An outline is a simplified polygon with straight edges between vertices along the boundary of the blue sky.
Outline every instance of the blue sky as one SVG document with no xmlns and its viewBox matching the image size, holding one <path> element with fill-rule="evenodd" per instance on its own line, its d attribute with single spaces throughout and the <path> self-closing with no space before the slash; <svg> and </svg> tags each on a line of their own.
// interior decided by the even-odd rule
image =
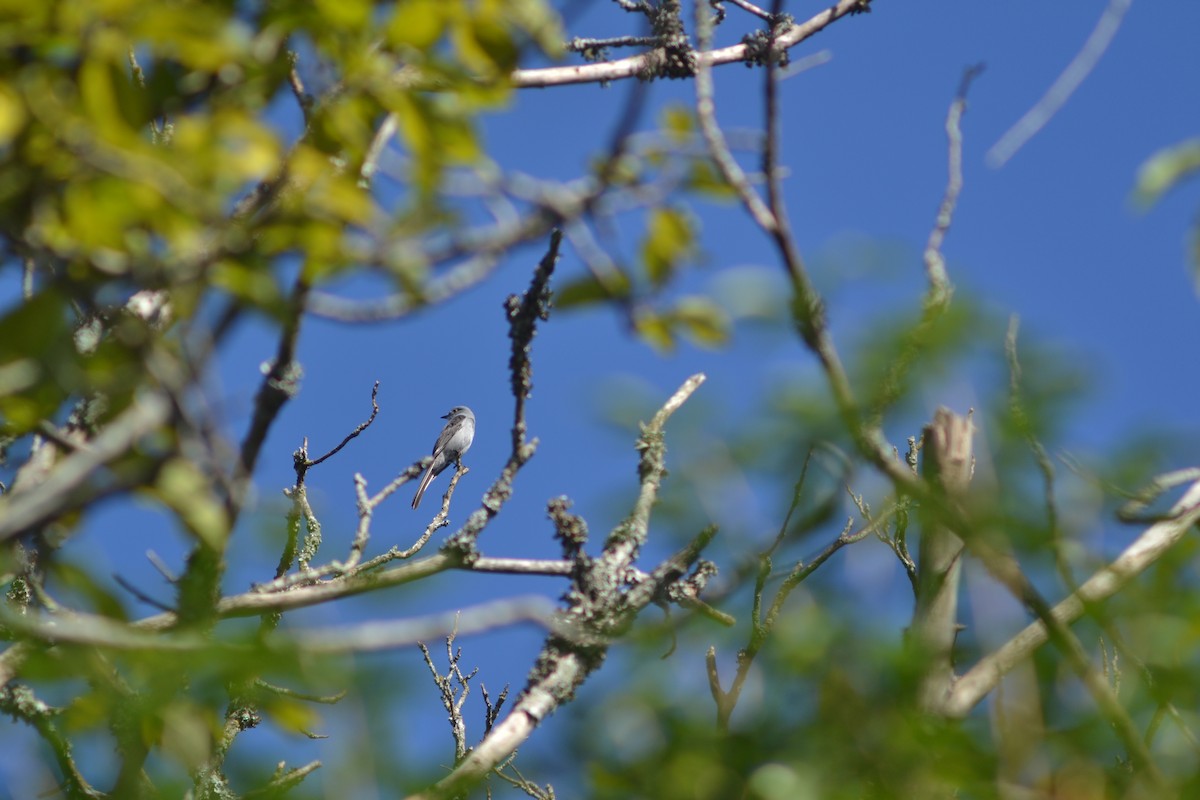
<svg viewBox="0 0 1200 800">
<path fill-rule="evenodd" d="M 1195 443 L 1200 376 L 1191 353 L 1200 338 L 1197 293 L 1185 261 L 1185 238 L 1200 206 L 1200 187 L 1186 184 L 1143 213 L 1130 200 L 1138 167 L 1157 150 L 1200 134 L 1200 4 L 1183 0 L 1134 3 L 1107 54 L 1063 109 L 1003 168 L 986 167 L 983 154 L 1046 90 L 1082 45 L 1106 4 L 1102 2 L 875 0 L 872 13 L 842 20 L 793 51 L 793 58 L 828 49 L 832 60 L 783 83 L 783 163 L 790 171 L 786 197 L 801 250 L 818 268 L 826 254 L 839 256 L 836 271 L 817 269 L 839 345 L 848 349 L 879 309 L 912 309 L 923 285 L 920 255 L 946 182 L 945 114 L 965 66 L 985 62 L 963 123 L 965 187 L 945 250 L 953 282 L 999 317 L 1020 314 L 1023 336 L 1053 346 L 1092 374 L 1093 389 L 1063 434 L 1062 448 L 1094 452 L 1148 426 L 1177 429 Z M 266 445 L 258 481 L 258 511 L 243 527 L 228 590 L 268 576 L 277 558 L 282 489 L 292 482 L 291 454 L 305 435 L 314 454 L 333 445 L 368 414 L 371 384 L 379 379 L 381 415 L 373 427 L 334 459 L 310 472 L 310 490 L 326 528 L 323 560 L 343 556 L 353 533 L 352 474 L 361 471 L 375 488 L 428 451 L 450 406 L 466 403 L 476 411 L 479 429 L 451 515 L 452 528 L 462 522 L 507 456 L 512 403 L 507 380 L 508 338 L 500 302 L 508 293 L 524 291 L 542 245 L 518 250 L 482 287 L 400 323 L 359 327 L 309 320 L 298 351 L 306 374 L 301 394 L 285 408 Z M 740 327 L 723 351 L 683 347 L 665 358 L 629 336 L 617 314 L 601 309 L 554 315 L 534 340 L 534 394 L 529 406 L 530 433 L 542 439 L 537 456 L 520 475 L 513 500 L 480 542 L 491 555 L 550 557 L 558 553 L 543 515 L 546 499 L 567 493 L 599 537 L 627 511 L 636 481 L 633 435 L 605 421 L 611 399 L 639 400 L 650 410 L 694 371 L 710 377 L 693 402 L 737 416 L 758 409 L 764 388 L 784 379 L 821 380 L 798 341 Z M 546 178 L 571 178 L 603 150 L 630 87 L 589 85 L 518 93 L 509 109 L 489 116 L 482 130 L 498 163 Z M 737 206 L 699 204 L 705 264 L 684 277 L 684 291 L 709 291 L 723 269 L 749 266 L 783 285 L 774 251 Z M 139 523 L 145 512 L 108 507 L 83 540 L 97 560 L 163 597 L 141 555 L 148 546 L 177 559 L 183 540 Z M 381 616 L 454 608 L 488 597 L 533 591 L 556 597 L 563 587 L 548 579 L 524 582 L 451 574 L 427 592 L 417 587 L 347 604 L 348 613 Z M 786 506 L 777 488 L 734 479 L 715 491 L 711 508 L 733 542 L 759 542 L 773 533 Z M 220 401 L 235 432 L 243 431 L 261 364 L 275 349 L 264 325 L 242 326 L 222 362 Z M 487 684 L 521 686 L 540 637 L 534 630 L 468 640 L 466 647 L 488 662 Z M 761 73 L 733 64 L 716 71 L 718 117 L 727 128 L 761 128 Z M 409 510 L 407 490 L 379 511 L 368 556 L 417 538 L 447 482 L 436 480 L 421 514 Z M 826 566 L 838 580 L 886 573 L 874 603 L 903 588 L 903 575 L 884 555 L 849 557 Z M 636 18 L 606 3 L 592 3 L 568 31 L 573 35 L 637 33 Z M 942 401 L 962 410 L 993 389 L 968 369 L 947 379 L 945 396 L 927 397 L 927 414 Z M 664 103 L 692 101 L 691 81 L 653 84 L 642 127 L 651 127 Z M 396 723 L 400 735 L 449 759 L 449 731 L 415 735 L 408 723 Z M 880 267 L 857 264 L 845 255 L 872 245 L 899 255 Z M 411 701 L 434 727 L 441 719 L 432 685 Z M 583 275 L 579 259 L 566 248 L 555 281 Z M 298 746 L 329 764 L 337 738 Z M 730 5 L 726 30 L 751 30 L 750 19 Z M 297 616 L 293 622 L 332 622 L 339 610 L 324 609 Z M 688 652 L 675 668 L 701 674 L 703 661 Z M 272 734 L 252 731 L 237 746 L 266 746 Z M 818 11 L 822 2 L 788 5 L 799 20 Z M 420 665 L 412 652 L 394 655 L 397 665 Z M 622 225 L 626 253 L 640 231 Z M 914 430 L 888 429 L 898 446 Z M 704 431 L 718 448 L 723 433 Z"/>
</svg>

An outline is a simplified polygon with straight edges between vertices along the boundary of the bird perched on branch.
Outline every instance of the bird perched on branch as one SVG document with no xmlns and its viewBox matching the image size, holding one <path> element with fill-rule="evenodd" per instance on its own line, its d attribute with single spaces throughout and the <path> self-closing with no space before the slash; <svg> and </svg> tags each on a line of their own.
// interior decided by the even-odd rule
<svg viewBox="0 0 1200 800">
<path fill-rule="evenodd" d="M 422 478 L 412 502 L 412 508 L 417 509 L 424 493 L 433 479 L 443 471 L 452 463 L 457 463 L 472 445 L 475 429 L 475 416 L 467 406 L 456 406 L 448 413 L 440 418 L 448 420 L 436 441 L 432 452 L 433 458 Z"/>
</svg>

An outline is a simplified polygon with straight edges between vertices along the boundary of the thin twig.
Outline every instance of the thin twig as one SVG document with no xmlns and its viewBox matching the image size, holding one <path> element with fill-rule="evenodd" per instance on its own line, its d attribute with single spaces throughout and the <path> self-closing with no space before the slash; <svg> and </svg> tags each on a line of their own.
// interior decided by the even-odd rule
<svg viewBox="0 0 1200 800">
<path fill-rule="evenodd" d="M 1113 40 L 1133 0 L 1110 0 L 1082 48 L 1036 104 L 1011 127 L 986 154 L 987 163 L 994 168 L 1001 167 L 1027 142 L 1042 129 L 1059 110 L 1093 70 Z"/>
<path fill-rule="evenodd" d="M 947 114 L 945 125 L 948 142 L 948 177 L 943 197 L 937 215 L 935 224 L 929 235 L 924 253 L 927 277 L 930 286 L 926 304 L 941 306 L 948 302 L 951 289 L 942 252 L 942 246 L 951 224 L 963 183 L 962 162 L 962 135 L 960 127 L 961 119 L 966 109 L 967 94 L 972 83 L 983 71 L 983 65 L 979 64 L 965 70 L 957 93 Z"/>
<path fill-rule="evenodd" d="M 350 441 L 358 436 L 373 423 L 380 410 L 377 401 L 377 395 L 381 383 L 377 379 L 373 386 L 371 394 L 372 411 L 368 419 L 360 424 L 352 431 L 334 448 L 316 459 L 306 462 L 306 467 L 312 467 L 320 464 L 342 450 Z"/>
</svg>

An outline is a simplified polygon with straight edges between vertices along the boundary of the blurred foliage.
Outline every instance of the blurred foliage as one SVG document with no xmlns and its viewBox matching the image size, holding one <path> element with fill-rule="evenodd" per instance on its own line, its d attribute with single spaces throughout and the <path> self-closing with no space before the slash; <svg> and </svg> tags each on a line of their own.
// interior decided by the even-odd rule
<svg viewBox="0 0 1200 800">
<path fill-rule="evenodd" d="M 707 520 L 722 519 L 722 532 L 708 553 L 722 565 L 712 601 L 738 620 L 732 629 L 689 620 L 671 654 L 664 656 L 659 627 L 647 626 L 620 657 L 630 666 L 569 719 L 574 744 L 588 759 L 585 796 L 610 798 L 768 798 L 1144 796 L 1111 729 L 1060 653 L 1050 645 L 1037 650 L 1033 683 L 1014 676 L 963 723 L 945 723 L 915 705 L 920 667 L 903 629 L 913 612 L 903 568 L 893 552 L 897 522 L 839 552 L 794 593 L 754 664 L 727 734 L 716 729 L 716 709 L 701 675 L 707 647 L 716 647 L 722 689 L 727 690 L 751 635 L 755 552 L 766 552 L 795 498 L 799 503 L 771 564 L 762 602 L 768 605 L 792 565 L 811 562 L 848 522 L 856 531 L 868 522 L 849 494 L 854 493 L 878 516 L 887 508 L 891 489 L 863 466 L 819 372 L 792 353 L 783 337 L 768 339 L 765 357 L 781 359 L 778 377 L 757 399 L 707 396 L 679 414 L 670 444 L 674 468 L 655 513 L 675 541 L 684 541 Z M 1085 357 L 1027 333 L 1016 343 L 1017 373 L 1013 375 L 1002 320 L 985 304 L 960 292 L 946 315 L 876 314 L 854 332 L 845 355 L 857 391 L 875 400 L 894 442 L 920 435 L 931 405 L 953 381 L 972 380 L 977 436 L 971 514 L 1053 603 L 1108 561 L 1145 527 L 1118 525 L 1115 507 L 1166 467 L 1187 462 L 1197 442 L 1150 428 L 1129 432 L 1127 441 L 1105 452 L 1065 454 L 1058 445 L 1073 430 L 1096 380 Z M 1165 772 L 1180 786 L 1198 785 L 1196 691 L 1196 539 L 1190 535 L 1120 594 L 1093 609 L 1075 628 L 1087 653 L 1105 672 Z M 967 578 L 956 657 L 960 674 L 1030 620 L 1018 603 L 978 568 Z M 786 330 L 779 275 L 743 268 L 719 276 L 727 308 L 736 308 L 734 339 L 751 333 L 751 325 Z M 628 378 L 615 380 L 599 402 L 624 439 L 656 402 L 649 389 Z M 865 246 L 858 238 L 824 258 L 850 262 Z M 769 500 L 765 508 L 746 504 L 740 487 L 751 483 Z M 893 271 L 881 244 L 872 270 Z M 1038 446 L 1048 452 L 1052 508 Z M 973 606 L 999 598 L 1009 611 Z M 908 545 L 916 557 L 918 532 L 914 518 Z M 1154 507 L 1163 510 L 1179 496 L 1176 490 Z"/>
<path fill-rule="evenodd" d="M 893 630 L 887 630 L 825 610 L 811 597 L 798 598 L 759 661 L 727 734 L 716 731 L 715 713 L 702 685 L 669 689 L 673 675 L 696 672 L 696 650 L 710 635 L 688 635 L 679 652 L 657 664 L 649 641 L 629 658 L 648 666 L 637 671 L 626 694 L 596 705 L 570 721 L 575 744 L 590 754 L 591 797 L 609 798 L 880 798 L 925 796 L 933 779 L 954 783 L 965 796 L 990 796 L 996 762 L 971 728 L 939 722 L 913 707 L 916 669 Z M 736 635 L 721 637 L 723 677 L 728 681 Z"/>
<path fill-rule="evenodd" d="M 1138 172 L 1134 190 L 1134 199 L 1137 205 L 1145 209 L 1157 203 L 1162 196 L 1183 182 L 1194 179 L 1196 172 L 1200 170 L 1200 138 L 1195 138 L 1167 147 L 1153 154 L 1143 163 Z M 1200 219 L 1192 227 L 1186 256 L 1192 271 L 1196 291 L 1200 296 Z"/>
</svg>

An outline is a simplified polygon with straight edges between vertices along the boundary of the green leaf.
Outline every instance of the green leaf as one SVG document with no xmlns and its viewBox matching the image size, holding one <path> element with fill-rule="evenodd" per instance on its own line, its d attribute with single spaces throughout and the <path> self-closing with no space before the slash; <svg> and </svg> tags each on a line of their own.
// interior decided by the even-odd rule
<svg viewBox="0 0 1200 800">
<path fill-rule="evenodd" d="M 369 0 L 315 0 L 315 5 L 325 23 L 337 29 L 352 31 L 358 31 L 366 27 L 371 18 L 372 4 Z"/>
<path fill-rule="evenodd" d="M 452 32 L 452 39 L 461 61 L 470 68 L 486 78 L 505 78 L 517 65 L 519 50 L 502 17 L 480 12 L 469 17 L 462 24 L 456 25 Z"/>
<path fill-rule="evenodd" d="M 789 289 L 781 271 L 761 265 L 741 265 L 723 269 L 713 276 L 707 291 L 710 296 L 719 299 L 722 306 L 733 319 L 740 321 L 747 320 L 768 323 L 782 323 L 790 316 Z"/>
<path fill-rule="evenodd" d="M 561 58 L 565 51 L 564 44 L 567 38 L 557 11 L 547 3 L 540 0 L 499 0 L 504 18 L 512 28 L 522 34 L 519 38 L 530 38 L 544 54 L 551 58 Z"/>
<path fill-rule="evenodd" d="M 655 311 L 643 308 L 634 315 L 634 329 L 638 336 L 660 353 L 667 353 L 675 350 L 676 342 L 669 321 Z"/>
<path fill-rule="evenodd" d="M 228 524 L 224 508 L 212 489 L 212 481 L 194 463 L 183 458 L 176 458 L 167 462 L 159 473 L 156 486 L 158 495 L 162 502 L 173 511 L 187 530 L 216 552 L 223 552 L 225 539 L 228 533 Z"/>
<path fill-rule="evenodd" d="M 1190 175 L 1200 170 L 1200 138 L 1195 138 L 1160 150 L 1149 158 L 1139 169 L 1134 194 L 1135 202 L 1144 208 L 1154 204 L 1161 196 Z"/>
<path fill-rule="evenodd" d="M 695 256 L 695 225 L 691 216 L 681 209 L 661 208 L 651 212 L 647 226 L 647 232 L 641 246 L 641 254 L 649 280 L 654 287 L 661 287 L 670 279 L 682 262 Z"/>
<path fill-rule="evenodd" d="M 737 198 L 737 194 L 732 185 L 728 183 L 712 161 L 706 158 L 698 158 L 691 162 L 685 184 L 686 189 L 716 200 L 731 201 Z"/>
<path fill-rule="evenodd" d="M 9 433 L 26 432 L 44 419 L 52 416 L 73 389 L 78 389 L 83 380 L 71 330 L 67 323 L 68 312 L 63 298 L 55 292 L 47 291 L 34 296 L 0 320 L 0 422 Z"/>
<path fill-rule="evenodd" d="M 160 711 L 162 727 L 160 737 L 163 752 L 172 757 L 190 771 L 198 770 L 211 756 L 215 731 L 219 729 L 211 707 L 202 706 L 184 699 L 177 699 Z"/>
<path fill-rule="evenodd" d="M 554 306 L 562 310 L 613 300 L 627 299 L 630 295 L 631 283 L 624 272 L 615 271 L 605 274 L 603 283 L 594 276 L 590 275 L 568 283 L 554 293 Z"/>
<path fill-rule="evenodd" d="M 295 733 L 307 734 L 317 728 L 321 722 L 320 715 L 310 705 L 281 696 L 271 696 L 263 702 L 263 710 L 270 716 L 272 721 L 283 729 Z"/>
<path fill-rule="evenodd" d="M 710 298 L 700 295 L 682 297 L 670 312 L 669 317 L 684 336 L 697 345 L 712 348 L 724 346 L 729 340 L 731 322 L 728 313 Z"/>
<path fill-rule="evenodd" d="M 387 29 L 388 40 L 395 46 L 407 46 L 425 52 L 440 40 L 447 27 L 450 5 L 440 0 L 399 0 Z"/>
<path fill-rule="evenodd" d="M 272 314 L 282 314 L 284 303 L 284 299 L 274 274 L 267 267 L 233 260 L 222 260 L 213 265 L 209 274 L 212 285 L 223 288 L 231 294 L 255 307 L 265 309 Z"/>
<path fill-rule="evenodd" d="M 26 111 L 19 95 L 5 82 L 0 82 L 0 147 L 6 147 L 23 127 L 26 121 Z"/>
<path fill-rule="evenodd" d="M 479 148 L 469 121 L 454 110 L 430 98 L 411 93 L 399 96 L 393 109 L 397 115 L 401 137 L 413 159 L 416 186 L 422 198 L 429 198 L 435 193 L 446 166 L 451 162 L 467 163 L 479 156 Z"/>
<path fill-rule="evenodd" d="M 667 135 L 672 142 L 681 143 L 689 141 L 694 134 L 697 126 L 694 115 L 688 107 L 679 103 L 672 103 L 664 108 L 659 117 L 659 126 Z"/>
</svg>

